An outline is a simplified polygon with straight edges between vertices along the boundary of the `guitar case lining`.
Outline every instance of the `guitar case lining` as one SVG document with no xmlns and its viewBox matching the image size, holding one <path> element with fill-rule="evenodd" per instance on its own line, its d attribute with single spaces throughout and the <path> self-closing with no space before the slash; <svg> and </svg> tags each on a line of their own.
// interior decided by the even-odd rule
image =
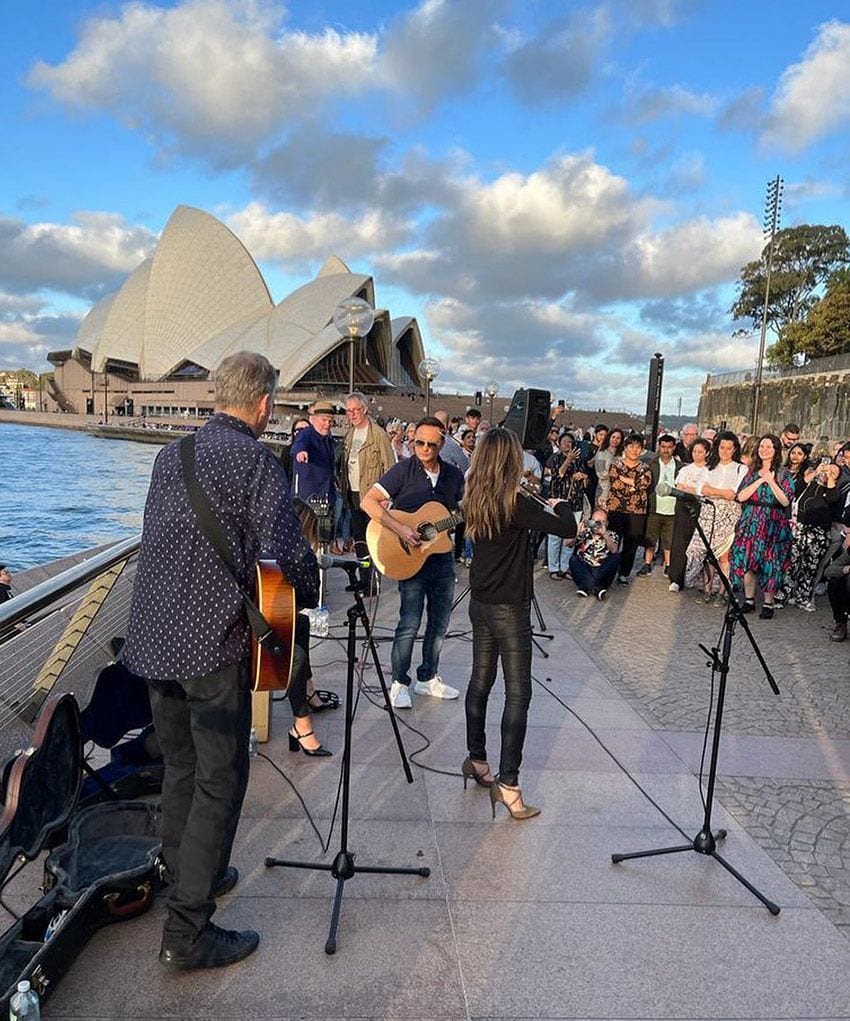
<svg viewBox="0 0 850 1021">
<path fill-rule="evenodd" d="M 0 825 L 0 881 L 5 879 L 18 860 L 35 858 L 48 844 L 50 836 L 67 829 L 66 841 L 51 851 L 44 863 L 43 896 L 0 936 L 0 1012 L 5 1012 L 19 981 L 28 979 L 44 1001 L 93 933 L 102 926 L 139 915 L 151 906 L 157 883 L 157 861 L 161 845 L 159 805 L 140 801 L 105 801 L 77 812 L 82 766 L 79 711 L 73 695 L 64 694 L 45 703 L 31 748 L 17 754 L 3 770 L 2 785 L 4 804 Z"/>
</svg>

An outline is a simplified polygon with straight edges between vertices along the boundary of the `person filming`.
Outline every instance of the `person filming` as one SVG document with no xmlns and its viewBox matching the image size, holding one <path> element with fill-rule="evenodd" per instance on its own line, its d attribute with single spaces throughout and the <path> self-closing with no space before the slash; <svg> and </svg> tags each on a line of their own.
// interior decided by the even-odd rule
<svg viewBox="0 0 850 1021">
<path fill-rule="evenodd" d="M 570 573 L 577 586 L 576 594 L 581 597 L 596 595 L 599 600 L 603 600 L 619 569 L 620 555 L 618 551 L 619 537 L 607 529 L 607 512 L 601 508 L 597 508 L 590 519 L 584 522 L 579 529 L 569 567 Z"/>
</svg>

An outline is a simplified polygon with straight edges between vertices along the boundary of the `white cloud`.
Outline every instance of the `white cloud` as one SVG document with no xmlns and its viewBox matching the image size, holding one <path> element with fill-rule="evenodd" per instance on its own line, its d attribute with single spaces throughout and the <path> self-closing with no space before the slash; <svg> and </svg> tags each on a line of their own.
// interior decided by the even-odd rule
<svg viewBox="0 0 850 1021">
<path fill-rule="evenodd" d="M 788 67 L 781 77 L 773 97 L 762 140 L 792 153 L 799 152 L 822 137 L 846 128 L 850 122 L 850 25 L 835 19 L 820 26 L 817 36 L 807 49 L 801 61 Z"/>
<path fill-rule="evenodd" d="M 587 87 L 599 70 L 612 35 L 612 20 L 608 8 L 603 5 L 591 10 L 579 10 L 547 23 L 536 36 L 523 41 L 503 32 L 503 39 L 510 48 L 503 65 L 503 71 L 519 97 L 526 102 L 532 103 L 571 96 Z"/>
<path fill-rule="evenodd" d="M 271 212 L 263 204 L 254 202 L 228 217 L 228 224 L 255 258 L 284 263 L 291 267 L 307 267 L 334 254 L 347 259 L 394 247 L 405 241 L 411 227 L 405 222 L 386 216 L 378 210 L 370 210 L 349 218 L 335 212 L 319 212 L 302 216 L 286 212 Z"/>
<path fill-rule="evenodd" d="M 88 212 L 78 212 L 70 225 L 45 222 L 30 224 L 8 218 L 0 218 L 0 286 L 15 293 L 51 289 L 87 297 L 96 297 L 115 287 L 121 279 L 150 254 L 156 244 L 156 235 L 145 227 L 130 226 L 119 214 Z"/>
<path fill-rule="evenodd" d="M 305 114 L 332 95 L 357 93 L 369 86 L 375 71 L 377 38 L 366 33 L 342 33 L 330 28 L 317 35 L 281 30 L 285 10 L 277 5 L 225 0 L 191 0 L 168 9 L 143 3 L 125 3 L 118 17 L 93 18 L 85 22 L 77 48 L 57 66 L 39 61 L 30 72 L 29 84 L 47 90 L 56 101 L 87 111 L 107 110 L 129 125 L 151 134 L 162 143 L 175 142 L 180 149 L 225 159 L 232 149 L 249 151 L 284 124 Z"/>
<path fill-rule="evenodd" d="M 645 89 L 630 97 L 628 102 L 630 118 L 638 123 L 645 123 L 676 116 L 693 116 L 710 117 L 716 112 L 718 105 L 717 99 L 708 93 L 697 94 L 677 84 L 666 88 Z"/>
<path fill-rule="evenodd" d="M 480 62 L 487 52 L 493 49 L 499 37 L 493 21 L 509 6 L 507 0 L 421 0 L 420 4 L 391 24 L 382 41 L 379 63 L 380 78 L 390 92 L 410 100 L 422 112 L 430 111 L 442 97 L 473 85 L 480 70 Z"/>
</svg>

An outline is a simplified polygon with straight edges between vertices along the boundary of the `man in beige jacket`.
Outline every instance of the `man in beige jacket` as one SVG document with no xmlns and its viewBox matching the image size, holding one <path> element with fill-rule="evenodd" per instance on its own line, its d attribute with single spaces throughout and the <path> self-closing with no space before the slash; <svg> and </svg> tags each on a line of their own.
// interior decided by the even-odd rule
<svg viewBox="0 0 850 1021">
<path fill-rule="evenodd" d="M 397 461 L 389 437 L 385 430 L 372 421 L 369 415 L 369 402 L 362 393 L 355 392 L 345 397 L 346 413 L 350 427 L 344 438 L 341 482 L 344 498 L 351 512 L 352 535 L 355 541 L 355 549 L 358 556 L 366 556 L 365 536 L 369 518 L 360 508 L 360 497 Z M 369 587 L 371 571 L 361 571 L 361 580 Z"/>
</svg>

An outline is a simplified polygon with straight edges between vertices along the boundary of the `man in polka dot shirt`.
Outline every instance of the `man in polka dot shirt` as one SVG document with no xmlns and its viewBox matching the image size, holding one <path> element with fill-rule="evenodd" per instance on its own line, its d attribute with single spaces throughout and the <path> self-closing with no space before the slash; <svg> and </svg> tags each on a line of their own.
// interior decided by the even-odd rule
<svg viewBox="0 0 850 1021">
<path fill-rule="evenodd" d="M 248 956 L 260 941 L 256 932 L 223 930 L 211 922 L 216 897 L 230 890 L 239 877 L 236 869 L 228 864 L 248 778 L 248 748 L 251 723 L 250 664 L 251 635 L 237 581 L 207 539 L 190 503 L 182 471 L 180 442 L 165 446 L 156 459 L 146 505 L 140 553 L 123 659 L 129 670 L 148 681 L 155 728 L 166 762 L 163 786 L 163 861 L 172 879 L 159 961 L 169 970 L 226 966 Z M 278 375 L 266 358 L 251 352 L 240 352 L 223 360 L 215 374 L 216 412 L 195 436 L 195 471 L 200 486 L 224 532 L 239 583 L 251 590 L 256 559 L 275 559 L 295 589 L 300 606 L 315 606 L 318 592 L 318 566 L 290 504 L 286 477 L 274 455 L 257 441 L 268 422 Z"/>
</svg>

